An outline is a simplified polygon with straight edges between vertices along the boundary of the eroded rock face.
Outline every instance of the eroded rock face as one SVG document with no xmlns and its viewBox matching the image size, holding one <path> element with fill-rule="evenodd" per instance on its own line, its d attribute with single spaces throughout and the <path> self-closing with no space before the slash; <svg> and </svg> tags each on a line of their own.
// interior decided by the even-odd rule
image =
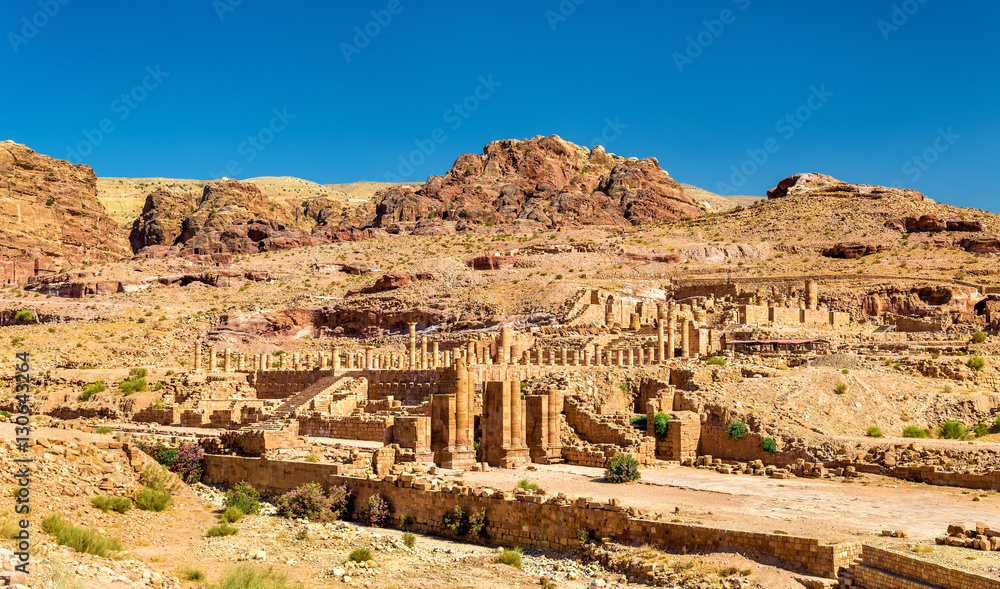
<svg viewBox="0 0 1000 589">
<path fill-rule="evenodd" d="M 489 270 L 510 269 L 514 268 L 518 260 L 517 256 L 479 256 L 468 260 L 467 265 L 474 270 Z"/>
<path fill-rule="evenodd" d="M 284 224 L 291 224 L 293 220 L 283 205 L 264 196 L 255 185 L 234 180 L 217 180 L 207 184 L 199 201 L 197 210 L 184 219 L 179 241 L 185 242 L 199 233 L 210 231 L 224 231 L 232 225 L 255 219 L 275 220 Z"/>
<path fill-rule="evenodd" d="M 197 208 L 198 194 L 163 188 L 147 195 L 142 212 L 133 223 L 129 238 L 133 252 L 137 252 L 146 246 L 163 245 L 169 246 L 176 243 L 181 233 L 183 223 L 188 214 Z"/>
<path fill-rule="evenodd" d="M 966 220 L 958 218 L 946 218 L 939 215 L 929 214 L 888 221 L 886 227 L 897 231 L 910 233 L 923 232 L 942 232 L 946 231 L 965 232 L 980 232 L 984 230 L 983 222 L 976 220 Z"/>
<path fill-rule="evenodd" d="M 878 246 L 860 243 L 841 243 L 825 249 L 821 252 L 823 256 L 831 258 L 846 259 L 855 259 L 875 254 L 879 252 Z"/>
<path fill-rule="evenodd" d="M 403 272 L 395 272 L 393 273 L 388 273 L 379 278 L 372 286 L 350 291 L 346 295 L 378 293 L 397 289 L 407 285 L 416 280 L 430 280 L 434 278 L 434 274 L 425 272 L 412 274 Z"/>
<path fill-rule="evenodd" d="M 834 178 L 826 174 L 810 173 L 799 173 L 784 179 L 774 188 L 767 191 L 768 198 L 778 198 L 803 195 L 820 197 L 822 196 L 875 199 L 891 197 L 900 197 L 923 201 L 926 197 L 921 193 L 913 190 L 873 185 L 865 185 L 851 184 Z"/>
<path fill-rule="evenodd" d="M 45 156 L 12 141 L 0 142 L 0 283 L 26 283 L 29 277 L 51 273 L 58 268 L 90 262 L 118 260 L 128 255 L 129 249 L 123 232 L 108 215 L 97 199 L 97 178 L 92 168 Z"/>
<path fill-rule="evenodd" d="M 960 243 L 961 248 L 971 253 L 990 254 L 1000 254 L 1000 236 L 984 236 L 982 237 L 963 239 Z"/>
<path fill-rule="evenodd" d="M 482 155 L 468 154 L 460 156 L 446 176 L 431 176 L 422 189 L 416 190 L 408 186 L 393 187 L 378 194 L 371 226 L 384 227 L 394 224 L 434 219 L 503 224 L 520 219 L 535 221 L 549 227 L 600 225 L 622 226 L 698 216 L 704 212 L 660 166 L 656 158 L 630 159 L 608 154 L 600 145 L 591 150 L 572 144 L 556 136 L 538 137 L 522 141 L 506 140 L 492 142 L 485 147 Z"/>
</svg>

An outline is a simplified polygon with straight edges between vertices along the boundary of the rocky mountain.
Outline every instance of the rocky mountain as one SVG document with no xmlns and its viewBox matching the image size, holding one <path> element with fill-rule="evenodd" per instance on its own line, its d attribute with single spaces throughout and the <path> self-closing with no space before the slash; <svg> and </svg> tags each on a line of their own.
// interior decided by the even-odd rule
<svg viewBox="0 0 1000 589">
<path fill-rule="evenodd" d="M 132 249 L 137 252 L 144 247 L 154 245 L 164 245 L 169 246 L 188 241 L 200 233 L 225 230 L 235 224 L 258 219 L 288 224 L 294 222 L 294 216 L 286 205 L 268 198 L 253 184 L 225 179 L 206 183 L 201 195 L 168 188 L 162 188 L 148 195 L 141 215 L 133 224 L 129 239 Z"/>
<path fill-rule="evenodd" d="M 422 188 L 399 186 L 382 191 L 377 197 L 374 210 L 367 222 L 376 227 L 385 227 L 395 223 L 416 222 L 432 219 L 481 223 L 509 223 L 519 220 L 533 221 L 551 227 L 590 225 L 625 226 L 699 216 L 706 212 L 661 167 L 655 158 L 627 158 L 607 153 L 600 145 L 589 150 L 552 135 L 523 140 L 502 140 L 489 143 L 480 154 L 460 155 L 445 176 L 430 176 Z"/>
<path fill-rule="evenodd" d="M 784 179 L 774 188 L 767 191 L 768 198 L 780 198 L 790 196 L 833 196 L 875 199 L 894 197 L 901 197 L 919 201 L 927 199 L 923 194 L 914 190 L 872 185 L 864 185 L 852 184 L 836 179 L 829 175 L 816 173 L 799 173 Z"/>
<path fill-rule="evenodd" d="M 87 262 L 119 260 L 129 254 L 129 248 L 123 232 L 109 217 L 97 198 L 97 178 L 92 168 L 85 165 L 75 165 L 40 154 L 23 145 L 8 141 L 0 142 L 0 283 L 22 283 L 32 276 Z"/>
</svg>

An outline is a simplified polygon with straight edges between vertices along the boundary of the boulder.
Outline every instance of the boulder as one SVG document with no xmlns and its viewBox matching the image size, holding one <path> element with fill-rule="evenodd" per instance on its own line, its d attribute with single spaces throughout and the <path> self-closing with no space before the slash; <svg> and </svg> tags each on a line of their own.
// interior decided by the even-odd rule
<svg viewBox="0 0 1000 589">
<path fill-rule="evenodd" d="M 990 254 L 996 254 L 1000 253 L 1000 236 L 984 236 L 980 237 L 962 239 L 959 246 L 964 250 L 971 253 Z"/>
<path fill-rule="evenodd" d="M 840 243 L 821 251 L 822 255 L 829 258 L 850 259 L 855 259 L 870 255 L 876 254 L 879 250 L 878 246 L 869 244 L 855 243 Z"/>
<path fill-rule="evenodd" d="M 479 256 L 468 260 L 467 265 L 474 270 L 491 270 L 510 269 L 514 268 L 518 260 L 517 256 L 506 256 L 494 255 L 492 256 Z"/>
<path fill-rule="evenodd" d="M 782 198 L 792 196 L 860 198 L 871 199 L 879 199 L 893 197 L 905 198 L 913 200 L 925 200 L 924 195 L 916 191 L 905 189 L 872 185 L 851 184 L 834 178 L 826 174 L 810 173 L 800 173 L 788 177 L 779 182 L 777 186 L 767 191 L 768 198 Z"/>
</svg>

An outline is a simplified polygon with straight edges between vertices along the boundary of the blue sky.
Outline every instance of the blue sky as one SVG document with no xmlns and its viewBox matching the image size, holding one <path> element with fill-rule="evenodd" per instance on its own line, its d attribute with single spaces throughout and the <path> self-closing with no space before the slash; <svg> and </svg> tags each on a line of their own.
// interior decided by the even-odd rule
<svg viewBox="0 0 1000 589">
<path fill-rule="evenodd" d="M 1000 18 L 1000 3 L 983 1 L 900 0 L 648 2 L 577 0 L 441 3 L 401 0 L 343 2 L 236 0 L 177 0 L 173 2 L 84 2 L 80 0 L 7 0 L 0 9 L 3 25 L 0 139 L 13 139 L 46 154 L 93 166 L 100 176 L 204 178 L 290 175 L 325 183 L 371 180 L 423 181 L 430 174 L 443 174 L 460 153 L 479 152 L 489 140 L 555 134 L 588 147 L 598 141 L 620 156 L 656 156 L 673 178 L 722 193 L 759 195 L 795 172 L 820 171 L 850 182 L 910 186 L 937 200 L 1000 211 L 993 171 L 1000 152 L 1000 39 L 993 29 Z"/>
</svg>

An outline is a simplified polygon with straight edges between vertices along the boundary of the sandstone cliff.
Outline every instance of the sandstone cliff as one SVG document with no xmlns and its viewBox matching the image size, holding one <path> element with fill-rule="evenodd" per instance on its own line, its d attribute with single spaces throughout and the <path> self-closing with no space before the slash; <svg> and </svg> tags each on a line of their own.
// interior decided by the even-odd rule
<svg viewBox="0 0 1000 589">
<path fill-rule="evenodd" d="M 460 156 L 446 176 L 431 176 L 420 190 L 405 186 L 394 187 L 379 193 L 370 221 L 373 226 L 385 227 L 394 223 L 432 219 L 486 223 L 509 223 L 519 219 L 533 221 L 552 227 L 583 225 L 625 226 L 699 216 L 705 213 L 660 166 L 655 158 L 626 158 L 609 154 L 599 145 L 589 150 L 553 136 L 529 139 L 493 141 L 485 147 L 482 155 L 468 154 Z"/>
<path fill-rule="evenodd" d="M 914 190 L 880 186 L 851 184 L 834 178 L 826 174 L 812 173 L 799 173 L 784 179 L 774 188 L 767 191 L 768 198 L 780 198 L 788 196 L 832 196 L 877 199 L 891 197 L 901 197 L 916 200 L 922 200 L 926 198 L 923 194 Z"/>
<path fill-rule="evenodd" d="M 25 146 L 9 141 L 0 142 L 0 283 L 25 283 L 29 277 L 86 262 L 118 260 L 128 255 L 129 249 L 122 231 L 107 215 L 105 209 L 97 200 L 96 175 L 90 166 L 75 165 L 40 154 Z"/>
</svg>

